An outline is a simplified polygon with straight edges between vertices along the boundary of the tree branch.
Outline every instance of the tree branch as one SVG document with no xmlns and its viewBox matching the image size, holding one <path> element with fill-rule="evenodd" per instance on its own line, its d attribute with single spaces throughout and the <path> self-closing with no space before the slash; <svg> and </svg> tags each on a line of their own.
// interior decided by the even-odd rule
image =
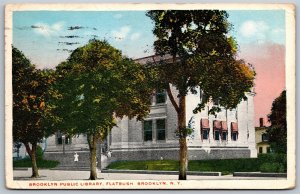
<svg viewBox="0 0 300 194">
<path fill-rule="evenodd" d="M 175 100 L 173 95 L 171 91 L 170 84 L 168 84 L 167 88 L 167 92 L 170 100 L 175 109 L 178 114 L 180 110 L 179 111 L 179 107 Z"/>
</svg>

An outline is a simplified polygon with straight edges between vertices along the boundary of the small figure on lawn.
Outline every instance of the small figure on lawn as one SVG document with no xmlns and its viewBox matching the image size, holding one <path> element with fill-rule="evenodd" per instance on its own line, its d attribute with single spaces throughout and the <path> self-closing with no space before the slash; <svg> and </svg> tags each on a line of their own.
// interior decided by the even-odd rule
<svg viewBox="0 0 300 194">
<path fill-rule="evenodd" d="M 76 151 L 74 157 L 74 162 L 78 162 L 79 158 L 79 156 Z"/>
</svg>

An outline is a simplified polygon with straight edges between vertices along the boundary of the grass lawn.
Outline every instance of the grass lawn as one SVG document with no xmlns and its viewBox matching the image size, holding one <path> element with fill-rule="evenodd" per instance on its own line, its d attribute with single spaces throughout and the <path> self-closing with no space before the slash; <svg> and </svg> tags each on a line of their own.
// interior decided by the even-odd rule
<svg viewBox="0 0 300 194">
<path fill-rule="evenodd" d="M 188 167 L 189 171 L 209 171 L 222 172 L 223 175 L 230 174 L 234 172 L 255 172 L 259 171 L 264 172 L 286 172 L 286 155 L 282 154 L 261 154 L 256 158 L 234 159 L 210 160 L 193 160 L 189 161 Z M 106 169 L 116 169 L 139 170 L 159 170 L 174 171 L 178 171 L 179 166 L 179 162 L 174 160 L 165 160 L 161 161 L 155 160 L 150 161 L 118 161 L 110 164 Z"/>
<path fill-rule="evenodd" d="M 59 163 L 58 161 L 48 160 L 41 159 L 37 159 L 37 164 L 38 168 L 52 168 L 56 167 Z M 32 161 L 28 158 L 25 158 L 25 159 L 13 161 L 13 167 L 26 167 L 30 168 L 32 167 L 31 162 Z"/>
</svg>

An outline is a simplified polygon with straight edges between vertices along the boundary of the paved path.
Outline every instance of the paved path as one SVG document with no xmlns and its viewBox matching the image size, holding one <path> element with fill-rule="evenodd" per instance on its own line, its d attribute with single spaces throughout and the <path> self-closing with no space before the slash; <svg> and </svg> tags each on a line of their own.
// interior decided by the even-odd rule
<svg viewBox="0 0 300 194">
<path fill-rule="evenodd" d="M 178 175 L 170 175 L 148 174 L 138 174 L 116 173 L 102 173 L 98 172 L 98 178 L 104 180 L 178 180 Z M 39 170 L 40 178 L 34 180 L 51 180 L 53 181 L 72 180 L 87 180 L 89 177 L 89 171 L 74 171 L 52 170 Z M 187 175 L 188 180 L 245 180 L 283 180 L 286 178 L 268 177 L 233 177 L 232 175 L 222 176 L 201 176 Z M 31 169 L 26 170 L 14 170 L 13 172 L 14 180 L 32 180 L 34 179 L 30 178 L 31 174 Z"/>
</svg>

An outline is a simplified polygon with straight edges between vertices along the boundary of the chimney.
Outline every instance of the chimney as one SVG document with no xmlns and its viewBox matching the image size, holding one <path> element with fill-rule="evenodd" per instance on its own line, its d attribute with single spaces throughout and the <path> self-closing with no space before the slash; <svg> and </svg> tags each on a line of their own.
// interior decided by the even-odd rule
<svg viewBox="0 0 300 194">
<path fill-rule="evenodd" d="M 264 119 L 262 118 L 259 119 L 260 127 L 264 127 Z"/>
</svg>

